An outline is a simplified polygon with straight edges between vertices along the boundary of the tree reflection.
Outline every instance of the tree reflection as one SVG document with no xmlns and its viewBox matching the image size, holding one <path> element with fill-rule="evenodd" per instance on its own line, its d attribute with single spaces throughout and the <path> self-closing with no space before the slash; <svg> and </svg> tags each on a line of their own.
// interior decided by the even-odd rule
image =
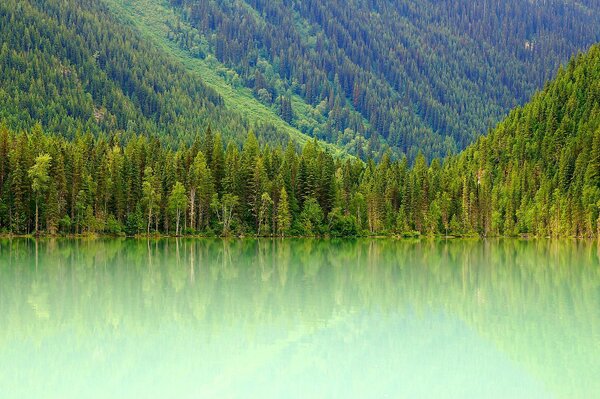
<svg viewBox="0 0 600 399">
<path fill-rule="evenodd" d="M 369 327 L 356 321 L 351 316 L 367 312 L 384 318 L 400 314 L 424 316 L 438 311 L 464 322 L 479 335 L 530 371 L 557 395 L 563 397 L 581 397 L 586 392 L 600 392 L 600 382 L 595 374 L 600 368 L 600 244 L 580 241 L 461 240 L 451 241 L 342 240 L 198 240 L 184 239 L 162 240 L 19 240 L 0 240 L 0 347 L 0 353 L 14 342 L 26 338 L 36 342 L 74 328 L 80 337 L 103 335 L 110 337 L 142 334 L 169 326 L 174 329 L 195 328 L 211 340 L 233 326 L 247 334 L 247 343 L 259 338 L 265 327 L 276 325 L 289 331 L 287 339 L 278 346 L 324 330 L 335 331 L 347 339 Z M 391 330 L 387 342 L 391 350 L 398 345 Z"/>
</svg>

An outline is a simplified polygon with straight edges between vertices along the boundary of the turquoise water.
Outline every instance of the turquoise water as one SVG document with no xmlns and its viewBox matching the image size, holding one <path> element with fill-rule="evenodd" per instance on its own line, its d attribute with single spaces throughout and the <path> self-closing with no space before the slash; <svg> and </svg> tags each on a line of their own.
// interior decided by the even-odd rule
<svg viewBox="0 0 600 399">
<path fill-rule="evenodd" d="M 321 398 L 384 398 L 587 398 L 600 397 L 600 244 L 591 242 L 501 240 L 497 241 L 295 240 L 41 240 L 0 240 L 0 397 L 5 398 L 153 398 Z"/>
</svg>

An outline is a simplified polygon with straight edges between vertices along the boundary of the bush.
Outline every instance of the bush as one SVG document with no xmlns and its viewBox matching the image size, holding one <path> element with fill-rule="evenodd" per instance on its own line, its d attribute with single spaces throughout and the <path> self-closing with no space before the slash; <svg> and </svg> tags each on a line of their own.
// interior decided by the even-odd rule
<svg viewBox="0 0 600 399">
<path fill-rule="evenodd" d="M 328 218 L 329 220 L 329 234 L 334 237 L 355 237 L 358 233 L 357 223 L 355 217 L 349 215 L 347 216 L 343 215 L 340 208 L 334 208 L 330 213 Z"/>
<path fill-rule="evenodd" d="M 71 218 L 67 215 L 66 214 L 59 222 L 59 229 L 61 233 L 66 234 L 70 233 L 71 231 L 71 227 L 72 223 Z"/>
<path fill-rule="evenodd" d="M 105 231 L 107 234 L 116 235 L 122 235 L 123 233 L 124 228 L 122 224 L 112 215 L 109 215 L 105 226 Z"/>
</svg>

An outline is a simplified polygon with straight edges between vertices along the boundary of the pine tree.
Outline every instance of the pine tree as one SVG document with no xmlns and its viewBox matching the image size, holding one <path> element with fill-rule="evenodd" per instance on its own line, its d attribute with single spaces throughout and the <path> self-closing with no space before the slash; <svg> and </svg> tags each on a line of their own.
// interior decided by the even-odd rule
<svg viewBox="0 0 600 399">
<path fill-rule="evenodd" d="M 284 186 L 281 189 L 279 201 L 277 209 L 277 232 L 279 236 L 284 237 L 288 234 L 291 226 L 292 219 L 289 205 L 287 192 Z"/>
<path fill-rule="evenodd" d="M 193 228 L 202 228 L 207 224 L 210 210 L 210 205 L 214 191 L 214 184 L 212 175 L 203 152 L 198 152 L 193 164 L 191 174 L 192 178 L 190 184 L 194 186 L 192 190 L 193 195 L 190 196 L 190 202 L 191 210 L 190 214 L 191 226 Z M 194 207 L 197 203 L 198 214 L 196 219 L 194 211 Z"/>
<path fill-rule="evenodd" d="M 214 139 L 214 146 L 212 156 L 212 162 L 210 166 L 213 175 L 214 181 L 215 189 L 218 194 L 222 194 L 223 190 L 223 186 L 222 181 L 224 177 L 225 171 L 225 158 L 222 140 L 221 135 L 217 133 Z"/>
<path fill-rule="evenodd" d="M 264 165 L 264 161 L 262 157 L 259 157 L 256 162 L 249 187 L 249 192 L 248 194 L 253 215 L 255 219 L 255 223 L 254 226 L 260 229 L 260 215 L 262 207 L 262 197 L 264 193 L 269 191 L 268 184 L 268 176 Z"/>
<path fill-rule="evenodd" d="M 202 147 L 202 151 L 204 154 L 208 165 L 212 165 L 213 159 L 213 154 L 215 143 L 210 123 L 205 133 Z"/>
<path fill-rule="evenodd" d="M 60 217 L 60 210 L 58 190 L 56 189 L 56 185 L 53 181 L 49 185 L 46 207 L 46 228 L 49 234 L 54 235 L 58 232 L 59 223 Z"/>
</svg>

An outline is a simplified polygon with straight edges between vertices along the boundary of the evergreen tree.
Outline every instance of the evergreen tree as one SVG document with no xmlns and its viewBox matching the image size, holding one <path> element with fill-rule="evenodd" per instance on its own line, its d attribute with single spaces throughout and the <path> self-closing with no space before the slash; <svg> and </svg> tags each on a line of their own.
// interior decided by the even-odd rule
<svg viewBox="0 0 600 399">
<path fill-rule="evenodd" d="M 279 236 L 284 237 L 289 233 L 291 226 L 292 217 L 290 211 L 287 192 L 284 186 L 281 189 L 277 211 L 277 232 Z"/>
<path fill-rule="evenodd" d="M 257 231 L 259 236 L 265 236 L 270 233 L 270 229 L 272 214 L 273 201 L 268 193 L 264 192 L 261 197 L 260 205 L 260 209 L 258 215 L 258 227 Z"/>
</svg>

